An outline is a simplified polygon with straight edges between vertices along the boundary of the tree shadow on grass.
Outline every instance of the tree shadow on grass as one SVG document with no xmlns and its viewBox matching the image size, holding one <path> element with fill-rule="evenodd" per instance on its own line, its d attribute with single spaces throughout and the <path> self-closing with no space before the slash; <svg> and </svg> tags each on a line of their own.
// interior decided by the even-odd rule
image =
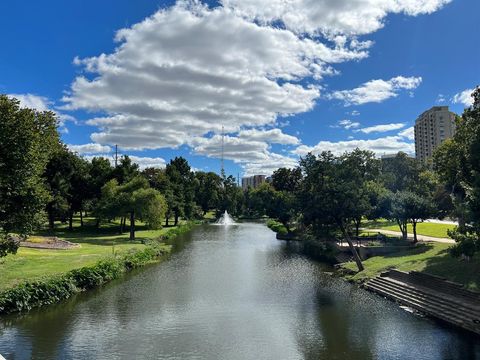
<svg viewBox="0 0 480 360">
<path fill-rule="evenodd" d="M 408 249 L 403 249 L 396 252 L 389 253 L 381 256 L 388 258 L 399 258 L 409 256 L 418 255 L 426 252 L 432 249 L 433 249 L 433 245 L 431 244 L 422 243 Z"/>
<path fill-rule="evenodd" d="M 423 272 L 430 274 L 439 276 L 464 285 L 470 290 L 480 292 L 480 254 L 478 254 L 469 261 L 462 260 L 458 258 L 454 258 L 449 254 L 447 249 L 439 251 L 438 255 L 427 260 L 427 264 Z"/>
</svg>

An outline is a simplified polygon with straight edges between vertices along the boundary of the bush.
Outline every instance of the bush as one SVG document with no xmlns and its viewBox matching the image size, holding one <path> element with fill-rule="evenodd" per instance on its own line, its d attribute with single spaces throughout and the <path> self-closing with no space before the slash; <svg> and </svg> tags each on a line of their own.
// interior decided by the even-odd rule
<svg viewBox="0 0 480 360">
<path fill-rule="evenodd" d="M 273 231 L 281 235 L 287 235 L 288 233 L 288 231 L 286 227 L 281 223 L 271 219 L 267 221 L 267 226 Z"/>
<path fill-rule="evenodd" d="M 141 250 L 133 250 L 121 256 L 107 258 L 100 261 L 92 267 L 86 267 L 72 270 L 63 275 L 42 280 L 26 282 L 6 291 L 0 293 L 0 314 L 5 313 L 28 311 L 34 308 L 55 303 L 69 298 L 76 293 L 94 288 L 110 281 L 118 278 L 124 273 L 132 269 L 143 266 L 170 252 L 171 247 L 156 241 L 150 241 L 146 248 Z M 190 229 L 190 226 L 186 226 L 175 229 L 167 234 L 170 239 Z"/>
</svg>

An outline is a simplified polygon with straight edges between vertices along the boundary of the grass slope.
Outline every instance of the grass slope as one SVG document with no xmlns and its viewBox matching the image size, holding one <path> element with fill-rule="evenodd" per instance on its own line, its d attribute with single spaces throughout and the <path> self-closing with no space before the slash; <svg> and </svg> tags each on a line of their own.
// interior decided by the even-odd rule
<svg viewBox="0 0 480 360">
<path fill-rule="evenodd" d="M 463 284 L 471 290 L 480 291 L 480 253 L 468 262 L 451 257 L 448 252 L 450 244 L 436 243 L 418 245 L 417 248 L 406 251 L 384 256 L 375 256 L 363 262 L 365 269 L 364 271 L 356 274 L 346 276 L 350 279 L 357 282 L 361 282 L 378 275 L 382 272 L 394 268 L 404 271 L 419 271 L 434 275 L 440 276 L 459 283 Z M 356 266 L 354 262 L 344 264 L 345 268 L 356 271 Z"/>
<path fill-rule="evenodd" d="M 80 244 L 81 247 L 68 250 L 55 250 L 20 248 L 16 255 L 9 255 L 4 258 L 0 258 L 0 291 L 12 287 L 25 280 L 34 280 L 57 274 L 61 274 L 77 268 L 93 265 L 106 256 L 116 253 L 123 253 L 131 249 L 141 249 L 146 247 L 142 242 L 147 239 L 155 239 L 173 229 L 174 227 L 163 228 L 159 230 L 147 230 L 141 223 L 137 228 L 135 241 L 130 241 L 128 233 L 119 234 L 119 224 L 115 223 L 104 225 L 99 229 L 95 229 L 93 219 L 86 219 L 84 229 L 79 228 L 78 220 L 74 221 L 74 231 L 68 231 L 65 225 L 58 224 L 54 233 L 42 231 L 35 235 L 56 236 L 61 239 Z"/>
</svg>

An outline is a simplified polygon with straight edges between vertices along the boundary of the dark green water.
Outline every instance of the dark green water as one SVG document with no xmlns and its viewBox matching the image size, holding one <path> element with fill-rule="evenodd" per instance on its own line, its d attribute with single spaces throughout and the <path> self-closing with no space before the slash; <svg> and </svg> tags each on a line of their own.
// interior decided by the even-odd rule
<svg viewBox="0 0 480 360">
<path fill-rule="evenodd" d="M 169 261 L 139 271 L 96 291 L 83 294 L 68 302 L 25 315 L 0 319 L 0 353 L 7 359 L 277 359 L 470 359 L 480 358 L 480 341 L 469 335 L 412 315 L 392 303 L 329 276 L 326 267 L 297 254 L 284 243 L 276 240 L 273 233 L 262 224 L 249 223 L 228 227 L 209 225 L 198 227 L 178 240 L 178 250 Z"/>
</svg>

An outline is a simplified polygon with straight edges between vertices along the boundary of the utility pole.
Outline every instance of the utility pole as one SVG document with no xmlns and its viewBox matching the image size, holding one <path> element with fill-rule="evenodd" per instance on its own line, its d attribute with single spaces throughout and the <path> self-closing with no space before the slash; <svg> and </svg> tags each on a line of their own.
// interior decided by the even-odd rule
<svg viewBox="0 0 480 360">
<path fill-rule="evenodd" d="M 118 163 L 118 146 L 116 143 L 115 148 L 115 168 L 117 167 Z"/>
</svg>

